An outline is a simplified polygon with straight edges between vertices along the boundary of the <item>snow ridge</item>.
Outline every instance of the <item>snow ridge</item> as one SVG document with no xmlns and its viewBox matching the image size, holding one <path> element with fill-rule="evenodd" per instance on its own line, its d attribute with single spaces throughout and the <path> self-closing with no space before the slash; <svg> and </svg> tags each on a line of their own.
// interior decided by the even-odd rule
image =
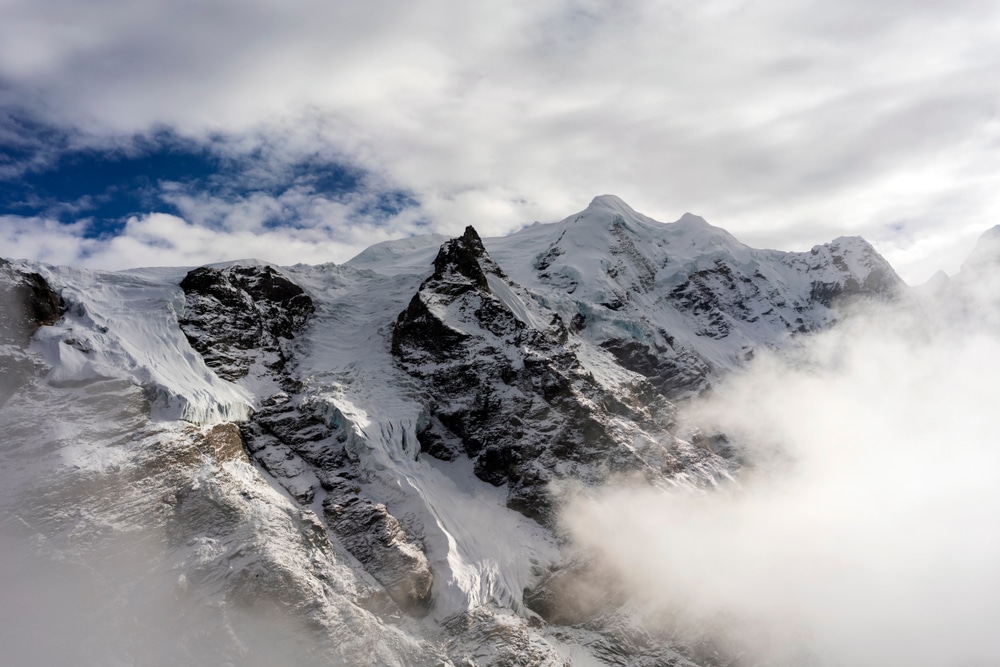
<svg viewBox="0 0 1000 667">
<path fill-rule="evenodd" d="M 538 302 L 559 314 L 581 337 L 614 350 L 631 350 L 618 356 L 622 364 L 646 355 L 660 359 L 656 368 L 649 364 L 629 367 L 648 376 L 667 396 L 680 397 L 706 389 L 713 380 L 741 365 L 757 348 L 782 346 L 789 337 L 827 327 L 837 319 L 836 302 L 858 297 L 889 298 L 904 285 L 889 265 L 861 238 L 841 238 L 802 254 L 753 249 L 699 217 L 687 213 L 674 223 L 661 223 L 633 211 L 617 197 L 606 195 L 596 198 L 587 209 L 560 222 L 530 227 L 508 237 L 484 240 L 489 252 L 514 280 L 532 292 Z"/>
</svg>

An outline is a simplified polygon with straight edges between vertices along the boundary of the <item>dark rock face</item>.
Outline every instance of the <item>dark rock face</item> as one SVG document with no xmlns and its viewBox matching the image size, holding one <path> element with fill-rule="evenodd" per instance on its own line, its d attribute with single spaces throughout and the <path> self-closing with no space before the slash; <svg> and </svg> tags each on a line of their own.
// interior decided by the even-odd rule
<svg viewBox="0 0 1000 667">
<path fill-rule="evenodd" d="M 601 347 L 611 352 L 623 367 L 646 377 L 661 394 L 666 397 L 697 394 L 708 386 L 707 378 L 711 368 L 696 355 L 682 348 L 678 351 L 668 347 L 645 344 L 636 340 L 618 339 L 610 339 L 601 343 Z"/>
<path fill-rule="evenodd" d="M 269 399 L 242 429 L 247 445 L 254 458 L 304 507 L 321 498 L 324 519 L 331 534 L 385 590 L 388 599 L 373 598 L 365 602 L 365 607 L 393 620 L 405 613 L 415 616 L 423 616 L 430 608 L 433 577 L 429 562 L 419 545 L 411 539 L 383 504 L 377 504 L 364 497 L 355 481 L 358 476 L 355 465 L 343 447 L 348 437 L 345 429 L 333 427 L 312 413 L 299 400 L 286 394 L 279 394 Z"/>
<path fill-rule="evenodd" d="M 445 626 L 446 633 L 452 638 L 446 648 L 452 664 L 463 667 L 471 667 L 475 665 L 490 665 L 500 667 L 571 667 L 572 662 L 557 652 L 552 645 L 540 639 L 523 619 L 513 616 L 504 617 L 489 613 L 486 609 L 480 607 L 461 614 L 449 620 Z"/>
<path fill-rule="evenodd" d="M 25 351 L 31 338 L 38 327 L 56 324 L 64 310 L 61 298 L 40 274 L 20 270 L 5 260 L 0 259 L 0 346 L 7 348 L 0 353 L 0 405 L 4 404 L 36 371 L 34 362 Z"/>
<path fill-rule="evenodd" d="M 433 577 L 427 557 L 401 527 L 400 522 L 381 504 L 374 504 L 355 495 L 346 498 L 329 495 L 323 503 L 324 516 L 327 524 L 345 546 L 385 588 L 389 596 L 405 613 L 415 616 L 423 616 L 430 608 Z"/>
<path fill-rule="evenodd" d="M 330 532 L 385 589 L 390 599 L 371 602 L 388 618 L 398 617 L 401 611 L 414 616 L 423 616 L 430 608 L 433 577 L 429 562 L 419 545 L 411 539 L 383 504 L 377 504 L 365 498 L 355 481 L 358 476 L 355 465 L 343 447 L 349 436 L 345 428 L 334 427 L 310 412 L 307 405 L 287 394 L 277 394 L 264 403 L 251 421 L 241 428 L 252 456 L 304 507 L 321 498 L 324 519 Z"/>
<path fill-rule="evenodd" d="M 5 260 L 0 259 L 0 344 L 8 344 L 22 347 L 27 344 L 32 334 L 41 326 L 55 324 L 62 315 L 63 307 L 60 297 L 39 273 L 21 271 Z"/>
<path fill-rule="evenodd" d="M 810 288 L 809 301 L 828 307 L 834 306 L 838 301 L 860 297 L 895 298 L 905 289 L 905 285 L 892 268 L 867 241 L 859 237 L 841 237 L 828 244 L 814 247 L 809 253 L 790 255 L 786 263 L 790 265 L 804 265 L 807 273 L 825 269 L 834 276 L 812 281 Z"/>
<path fill-rule="evenodd" d="M 389 600 L 372 599 L 370 607 L 388 618 L 398 617 L 401 611 L 414 616 L 423 616 L 430 608 L 433 577 L 429 562 L 419 544 L 412 540 L 383 504 L 377 504 L 364 497 L 356 481 L 357 471 L 344 446 L 349 437 L 346 427 L 331 424 L 312 413 L 300 398 L 282 393 L 269 398 L 241 430 L 254 458 L 303 506 L 311 505 L 317 498 L 322 499 L 323 516 L 330 532 L 386 590 Z"/>
<path fill-rule="evenodd" d="M 863 238 L 845 237 L 800 253 L 753 249 L 696 216 L 688 215 L 666 226 L 641 216 L 615 197 L 599 197 L 580 215 L 555 224 L 550 235 L 539 229 L 531 234 L 544 244 L 529 266 L 511 252 L 524 246 L 494 241 L 497 255 L 532 273 L 522 279 L 566 318 L 570 331 L 612 352 L 623 366 L 646 376 L 666 398 L 674 400 L 703 392 L 724 373 L 739 367 L 759 348 L 783 345 L 789 336 L 825 329 L 841 317 L 843 302 L 858 299 L 890 299 L 905 286 L 889 265 Z"/>
<path fill-rule="evenodd" d="M 447 460 L 463 454 L 473 460 L 475 475 L 492 484 L 509 486 L 508 506 L 545 524 L 553 518 L 553 500 L 546 488 L 550 481 L 565 477 L 598 484 L 614 473 L 644 471 L 657 476 L 686 467 L 674 448 L 675 441 L 666 429 L 672 424 L 673 408 L 651 385 L 638 379 L 632 386 L 611 393 L 583 368 L 572 349 L 567 347 L 568 333 L 560 318 L 553 318 L 544 332 L 523 322 L 489 287 L 488 273 L 503 281 L 512 292 L 521 289 L 505 279 L 470 226 L 462 237 L 445 243 L 434 263 L 435 270 L 397 319 L 391 348 L 400 365 L 426 388 L 431 419 L 419 436 L 423 453 Z"/>
<path fill-rule="evenodd" d="M 427 557 L 384 506 L 365 499 L 353 481 L 358 474 L 343 445 L 349 437 L 345 429 L 329 423 L 315 414 L 298 393 L 299 385 L 289 372 L 292 351 L 289 343 L 315 310 L 312 302 L 302 289 L 270 266 L 236 266 L 221 270 L 201 267 L 190 272 L 180 284 L 187 297 L 188 312 L 181 324 L 189 340 L 210 367 L 226 379 L 235 380 L 246 376 L 255 360 L 265 357 L 265 369 L 284 390 L 263 401 L 251 419 L 239 429 L 250 455 L 304 507 L 321 498 L 327 529 L 385 589 L 388 599 L 373 597 L 364 604 L 390 618 L 399 617 L 400 611 L 420 617 L 430 608 L 433 577 Z"/>
<path fill-rule="evenodd" d="M 800 253 L 785 262 L 789 265 L 798 268 L 807 276 L 814 272 L 825 277 L 811 281 L 808 292 L 796 297 L 757 270 L 749 272 L 727 261 L 717 260 L 714 268 L 697 271 L 671 290 L 668 297 L 673 306 L 691 316 L 698 324 L 696 335 L 716 339 L 726 338 L 741 323 L 753 324 L 763 321 L 773 330 L 805 333 L 830 324 L 827 320 L 817 319 L 812 313 L 818 305 L 830 309 L 840 300 L 856 297 L 890 298 L 902 288 L 903 282 L 869 245 L 870 256 L 864 257 L 868 271 L 860 281 L 844 259 L 842 247 L 835 242 L 827 246 L 817 246 L 811 254 Z"/>
<path fill-rule="evenodd" d="M 476 230 L 470 225 L 465 230 L 462 236 L 452 241 L 445 243 L 434 260 L 434 276 L 443 276 L 451 274 L 465 278 L 472 287 L 479 289 L 488 289 L 486 272 L 495 273 L 503 278 L 503 273 L 488 255 Z"/>
<path fill-rule="evenodd" d="M 687 280 L 670 291 L 670 299 L 679 310 L 688 312 L 703 324 L 695 334 L 716 339 L 725 338 L 730 332 L 732 320 L 748 320 L 752 317 L 746 304 L 761 299 L 759 286 L 748 276 L 735 274 L 730 266 L 722 261 L 717 261 L 715 268 L 698 271 L 690 275 Z"/>
<path fill-rule="evenodd" d="M 861 295 L 896 296 L 905 285 L 892 268 L 867 241 L 860 237 L 841 237 L 821 248 L 828 249 L 830 261 L 842 277 L 841 293 L 846 296 Z M 851 259 L 864 268 L 863 278 L 859 281 L 850 266 Z M 814 254 L 823 255 L 822 251 Z"/>
<path fill-rule="evenodd" d="M 315 309 L 312 301 L 299 286 L 290 281 L 270 266 L 234 266 L 222 270 L 203 267 L 191 270 L 180 284 L 187 298 L 187 309 L 181 325 L 190 343 L 203 357 L 208 365 L 225 379 L 235 380 L 246 376 L 253 360 L 265 354 L 267 365 L 276 370 L 283 367 L 288 358 L 287 343 L 306 322 Z"/>
</svg>

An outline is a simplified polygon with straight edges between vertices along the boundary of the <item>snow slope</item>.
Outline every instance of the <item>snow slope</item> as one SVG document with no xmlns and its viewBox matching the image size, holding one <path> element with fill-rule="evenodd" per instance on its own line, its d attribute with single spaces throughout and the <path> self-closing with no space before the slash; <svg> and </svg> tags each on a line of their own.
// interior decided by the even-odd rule
<svg viewBox="0 0 1000 667">
<path fill-rule="evenodd" d="M 114 273 L 90 272 L 59 267 L 29 266 L 43 275 L 61 295 L 66 305 L 66 312 L 57 325 L 43 329 L 36 334 L 34 345 L 52 369 L 47 380 L 57 384 L 78 384 L 106 378 L 124 379 L 144 388 L 152 394 L 153 406 L 159 418 L 184 420 L 202 424 L 245 420 L 251 412 L 252 398 L 247 391 L 218 377 L 192 348 L 178 326 L 178 318 L 184 308 L 183 293 L 176 283 L 184 274 L 184 270 L 153 269 Z"/>
</svg>

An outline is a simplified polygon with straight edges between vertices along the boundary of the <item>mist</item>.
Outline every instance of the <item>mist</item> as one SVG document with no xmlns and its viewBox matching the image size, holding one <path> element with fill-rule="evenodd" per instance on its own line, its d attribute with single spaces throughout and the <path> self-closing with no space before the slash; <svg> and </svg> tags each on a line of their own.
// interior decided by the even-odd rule
<svg viewBox="0 0 1000 667">
<path fill-rule="evenodd" d="M 919 290 L 897 302 L 860 305 L 830 331 L 798 340 L 784 354 L 764 353 L 707 397 L 684 407 L 684 420 L 707 431 L 726 433 L 748 464 L 734 483 L 712 491 L 667 491 L 622 484 L 570 503 L 561 518 L 573 540 L 615 570 L 651 625 L 682 639 L 705 635 L 735 664 L 968 666 L 1000 664 L 1000 531 L 1000 450 L 995 417 L 1000 358 L 996 279 L 966 273 L 947 285 Z"/>
<path fill-rule="evenodd" d="M 305 623 L 275 610 L 254 610 L 210 602 L 177 585 L 177 574 L 158 571 L 164 554 L 150 548 L 145 554 L 135 549 L 123 556 L 78 559 L 51 548 L 43 537 L 28 538 L 22 526 L 8 515 L 0 526 L 0 600 L 0 639 L 4 665 L 45 667 L 61 665 L 95 666 L 118 665 L 217 667 L 225 666 L 260 667 L 279 664 L 300 667 L 338 667 L 341 663 L 321 654 L 323 646 Z"/>
</svg>

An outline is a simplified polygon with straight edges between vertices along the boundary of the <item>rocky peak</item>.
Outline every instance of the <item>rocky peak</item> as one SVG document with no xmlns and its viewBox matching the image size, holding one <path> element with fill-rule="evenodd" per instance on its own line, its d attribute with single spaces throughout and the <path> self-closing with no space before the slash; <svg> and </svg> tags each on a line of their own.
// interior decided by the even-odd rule
<svg viewBox="0 0 1000 667">
<path fill-rule="evenodd" d="M 431 280 L 452 282 L 466 280 L 478 289 L 488 291 L 487 272 L 503 276 L 503 272 L 487 253 L 479 235 L 472 225 L 468 225 L 461 236 L 443 243 L 434 262 L 434 273 Z"/>
<path fill-rule="evenodd" d="M 488 296 L 487 305 L 494 305 L 487 275 L 492 274 L 506 281 L 506 275 L 487 252 L 476 230 L 470 224 L 461 236 L 444 242 L 433 262 L 434 273 L 422 283 L 419 290 L 412 298 L 406 310 L 400 314 L 393 328 L 392 343 L 393 354 L 402 359 L 411 353 L 426 354 L 440 361 L 455 353 L 455 346 L 466 338 L 466 334 L 445 322 L 440 313 L 457 299 L 479 295 Z"/>
<path fill-rule="evenodd" d="M 899 293 L 905 285 L 888 262 L 881 256 L 869 242 L 859 236 L 839 237 L 829 243 L 813 247 L 810 251 L 807 272 L 811 273 L 824 274 L 824 277 L 813 280 L 811 297 L 813 301 L 827 307 L 832 305 L 834 299 L 860 296 L 891 297 Z"/>
<path fill-rule="evenodd" d="M 542 309 L 530 316 L 515 311 L 529 310 L 527 290 L 505 278 L 490 281 L 495 289 L 452 289 L 450 274 L 440 268 L 489 261 L 488 255 L 458 255 L 460 248 L 467 252 L 473 238 L 467 229 L 466 236 L 444 244 L 433 277 L 425 282 L 394 324 L 392 352 L 398 363 L 424 390 L 429 420 L 417 435 L 424 453 L 447 461 L 463 455 L 472 460 L 475 476 L 491 484 L 508 487 L 507 506 L 546 524 L 553 519 L 553 500 L 548 493 L 549 482 L 568 476 L 597 484 L 614 473 L 637 472 L 659 477 L 702 466 L 705 470 L 722 471 L 728 464 L 704 453 L 684 450 L 668 431 L 674 409 L 650 384 L 635 376 L 617 380 L 614 389 L 604 385 L 577 355 L 560 316 Z"/>
</svg>

